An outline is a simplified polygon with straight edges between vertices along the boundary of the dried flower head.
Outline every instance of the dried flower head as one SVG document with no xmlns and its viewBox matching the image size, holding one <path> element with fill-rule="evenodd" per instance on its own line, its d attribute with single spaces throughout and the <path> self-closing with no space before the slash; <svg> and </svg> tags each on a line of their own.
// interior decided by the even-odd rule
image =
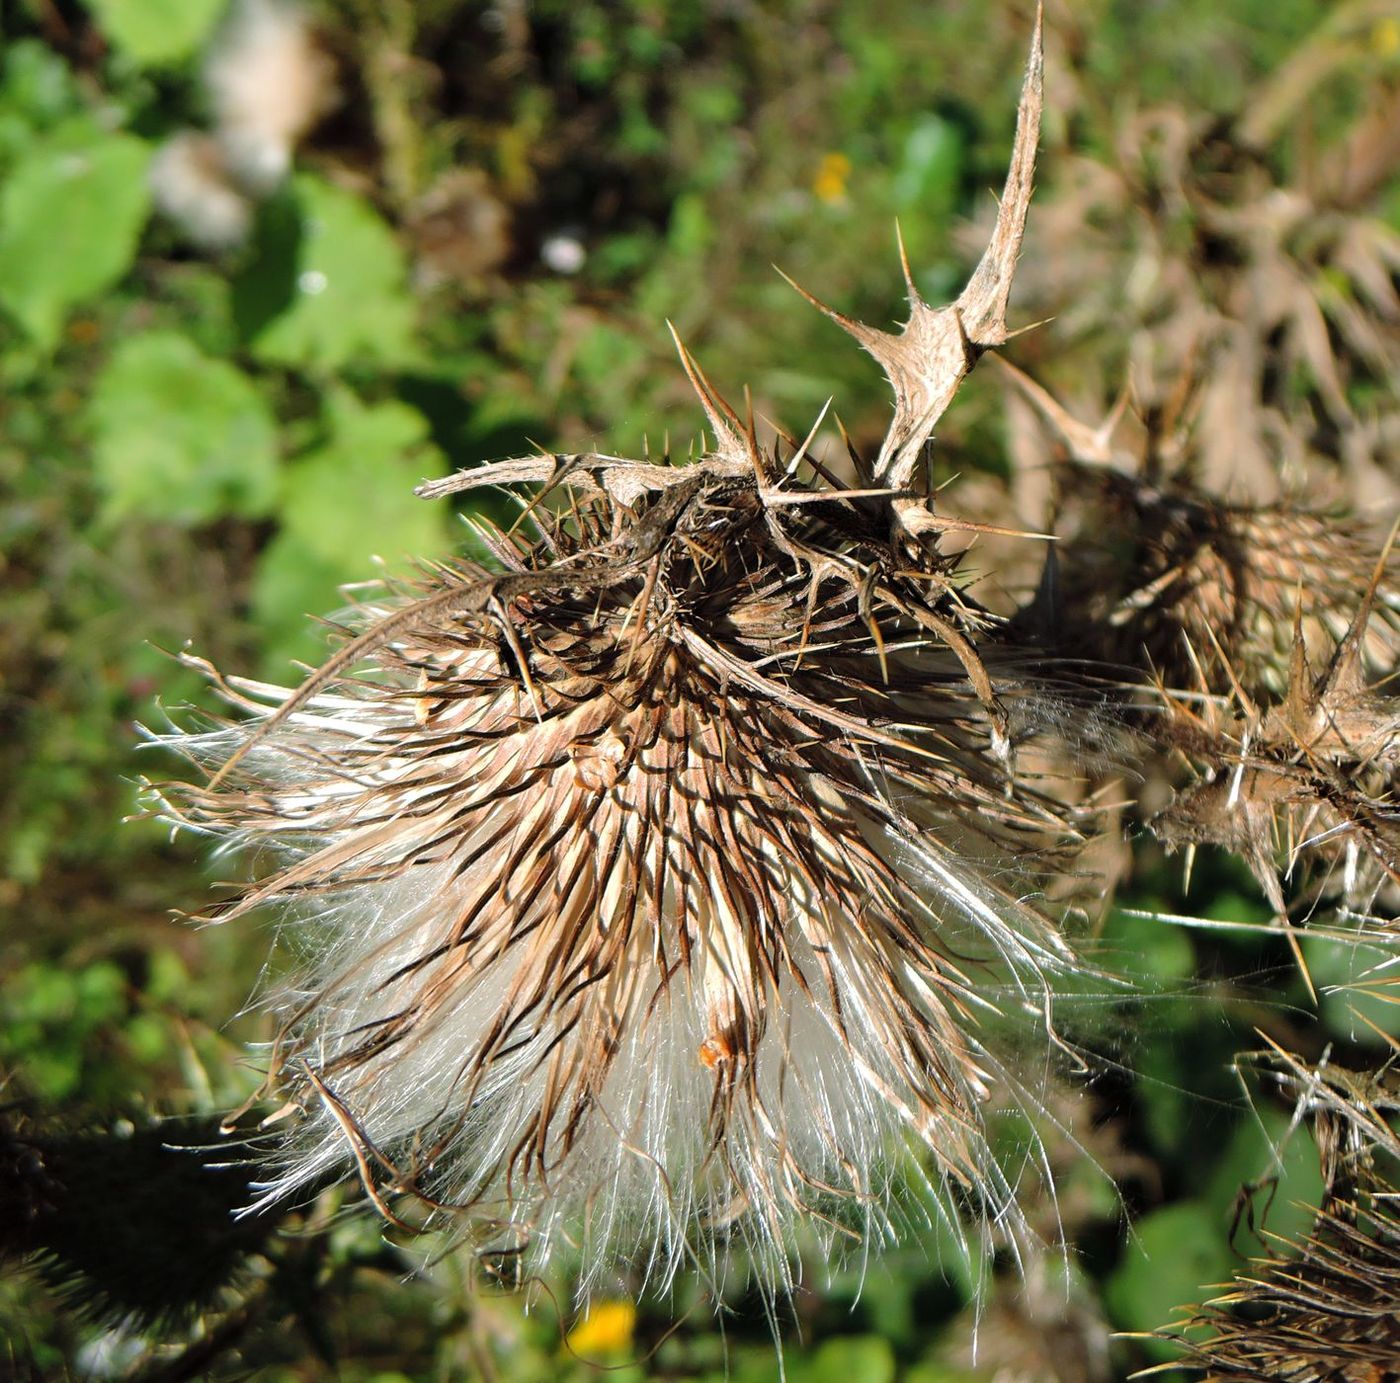
<svg viewBox="0 0 1400 1383">
<path fill-rule="evenodd" d="M 1287 691 L 1273 702 L 1257 702 L 1236 681 L 1229 696 L 1210 693 L 1204 673 L 1195 693 L 1160 689 L 1160 711 L 1153 726 L 1154 736 L 1192 769 L 1194 779 L 1151 824 L 1168 846 L 1208 843 L 1225 847 L 1248 863 L 1281 924 L 1290 917 L 1283 882 L 1315 880 L 1372 928 L 1394 936 L 1395 921 L 1369 916 L 1383 893 L 1392 911 L 1400 876 L 1400 838 L 1391 801 L 1400 734 L 1394 699 L 1364 676 L 1364 651 L 1376 595 L 1391 548 L 1387 544 L 1346 635 L 1334 644 L 1323 670 L 1314 672 L 1302 632 L 1295 633 Z M 1214 661 L 1231 678 L 1229 663 L 1217 652 Z"/>
<path fill-rule="evenodd" d="M 211 251 L 229 250 L 247 240 L 258 202 L 273 193 L 289 171 L 296 146 L 334 103 L 332 62 L 318 40 L 307 11 L 294 0 L 233 0 L 210 48 L 204 68 L 204 86 L 212 118 L 212 131 L 180 130 L 163 143 L 152 162 L 149 179 L 155 204 L 194 246 Z"/>
<path fill-rule="evenodd" d="M 249 1168 L 231 1164 L 217 1141 L 216 1118 L 151 1120 L 145 1113 L 82 1129 L 52 1118 L 40 1118 L 15 1101 L 0 1108 L 0 1264 L 25 1260 L 68 1307 L 85 1319 L 156 1332 L 182 1325 L 217 1305 L 265 1247 L 280 1218 L 277 1214 L 235 1215 L 250 1195 Z"/>
<path fill-rule="evenodd" d="M 201 248 L 218 252 L 244 242 L 250 229 L 255 205 L 230 174 L 222 147 L 211 135 L 186 129 L 172 136 L 160 147 L 151 162 L 149 180 L 154 202 L 161 212 L 178 226 L 189 240 Z"/>
<path fill-rule="evenodd" d="M 270 1196 L 313 1182 L 353 1158 L 382 1209 L 406 1194 L 458 1215 L 480 1245 L 539 1254 L 568 1238 L 596 1269 L 616 1250 L 664 1275 L 734 1239 L 747 1245 L 769 1290 L 784 1284 L 798 1223 L 885 1232 L 890 1158 L 907 1142 L 922 1150 L 933 1182 L 1014 1229 L 1017 1208 L 983 1132 L 978 1106 L 1004 1069 L 995 1009 L 1047 1021 L 1046 974 L 1070 959 L 1055 924 L 1031 903 L 1038 871 L 1075 838 L 1068 811 L 1017 751 L 1055 724 L 1058 702 L 1038 668 L 1005 644 L 936 540 L 953 521 L 914 482 L 930 431 L 980 352 L 1006 339 L 1005 309 L 1028 204 L 1039 114 L 1041 57 L 1037 26 L 1000 218 L 984 258 L 957 303 L 935 311 L 908 281 L 912 317 L 898 336 L 829 313 L 885 366 L 897 400 L 889 435 L 855 487 L 799 476 L 813 439 L 765 448 L 680 348 L 716 446 L 686 467 L 589 454 L 509 460 L 420 487 L 425 498 L 486 485 L 532 484 L 528 534 L 482 529 L 500 570 L 454 561 L 353 614 L 344 646 L 298 689 L 219 680 L 243 719 L 163 741 L 216 772 L 206 785 L 162 788 L 166 815 L 277 866 L 221 912 L 229 918 L 275 903 L 307 958 L 303 981 L 278 1001 L 285 1021 L 270 1079 L 300 1111 Z"/>
<path fill-rule="evenodd" d="M 1368 916 L 1382 894 L 1393 912 L 1400 875 L 1400 840 L 1390 802 L 1400 728 L 1388 683 L 1400 661 L 1400 600 L 1390 566 L 1395 534 L 1378 550 L 1365 524 L 1347 515 L 1288 501 L 1255 506 L 1224 504 L 1195 481 L 1200 459 L 1189 415 L 1196 382 L 1188 373 L 1175 391 L 1181 404 L 1142 421 L 1137 454 L 1117 438 L 1127 421 L 1127 393 L 1102 425 L 1081 423 L 1031 378 L 1007 365 L 1012 385 L 1050 424 L 1069 453 L 1055 471 L 1062 542 L 1053 554 L 1036 600 L 1016 615 L 1017 634 L 1119 682 L 1119 722 L 1138 738 L 1130 756 L 1144 776 L 1162 775 L 1179 789 L 1148 823 L 1165 845 L 1187 851 L 1187 874 L 1197 845 L 1220 846 L 1248 864 L 1282 927 L 1291 915 L 1285 881 L 1312 902 L 1325 890 L 1373 928 L 1393 933 L 1394 923 Z"/>
<path fill-rule="evenodd" d="M 1193 365 L 1178 380 L 1172 404 L 1141 419 L 1128 417 L 1129 391 L 1124 390 L 1109 416 L 1095 427 L 1080 421 L 1032 378 L 1002 359 L 1003 374 L 1049 425 L 1064 455 L 1053 471 L 1056 560 L 1053 609 L 1043 599 L 1025 615 L 1050 627 L 1035 631 L 1064 654 L 1091 658 L 1173 687 L 1227 694 L 1236 688 L 1265 698 L 1282 695 L 1290 683 L 1296 639 L 1317 651 L 1345 638 L 1367 586 L 1373 587 L 1358 651 L 1366 671 L 1387 676 L 1400 658 L 1400 593 L 1385 569 L 1373 575 L 1378 547 L 1368 525 L 1339 506 L 1312 505 L 1296 496 L 1261 505 L 1226 503 L 1202 486 L 1201 382 Z M 1124 439 L 1133 423 L 1139 435 Z"/>
</svg>

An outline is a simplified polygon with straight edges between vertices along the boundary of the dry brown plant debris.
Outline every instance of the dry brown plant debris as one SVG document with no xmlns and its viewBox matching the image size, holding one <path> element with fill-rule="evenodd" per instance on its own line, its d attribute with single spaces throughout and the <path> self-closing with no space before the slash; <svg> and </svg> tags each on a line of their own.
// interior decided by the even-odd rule
<svg viewBox="0 0 1400 1383">
<path fill-rule="evenodd" d="M 1338 128 L 1312 133 L 1319 94 L 1366 70 L 1368 34 L 1380 21 L 1395 19 L 1393 0 L 1356 0 L 1340 6 L 1282 69 L 1259 83 L 1234 117 L 1222 120 L 1178 103 L 1125 109 L 1115 116 L 1116 144 L 1100 154 L 1066 151 L 1057 157 L 1057 193 L 1039 202 L 1019 291 L 1023 311 L 1056 319 L 1057 358 L 1070 362 L 1079 381 L 1100 377 L 1109 391 L 1128 373 L 1144 413 L 1168 408 L 1184 372 L 1197 382 L 1195 479 L 1213 494 L 1238 502 L 1269 503 L 1325 478 L 1358 508 L 1394 503 L 1400 421 L 1393 384 L 1400 329 L 1400 238 L 1377 213 L 1376 197 L 1400 162 L 1393 89 L 1382 80 L 1365 84 L 1375 95 Z M 1071 104 L 1094 102 L 1082 75 L 1065 66 L 1055 73 L 1057 95 Z"/>
</svg>

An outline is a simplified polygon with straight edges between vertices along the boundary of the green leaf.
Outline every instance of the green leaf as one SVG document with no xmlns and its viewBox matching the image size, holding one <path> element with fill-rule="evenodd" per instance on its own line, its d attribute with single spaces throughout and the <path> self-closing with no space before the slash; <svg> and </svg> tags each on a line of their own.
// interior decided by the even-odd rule
<svg viewBox="0 0 1400 1383">
<path fill-rule="evenodd" d="M 67 310 L 117 281 L 131 265 L 149 208 L 146 171 L 150 151 L 144 142 L 127 134 L 103 134 L 85 118 L 74 118 L 31 146 L 12 171 L 0 193 L 0 301 L 43 349 L 56 345 Z"/>
<path fill-rule="evenodd" d="M 169 64 L 193 54 L 201 45 L 225 6 L 225 0 L 86 0 L 103 31 L 116 47 L 139 64 L 146 66 Z"/>
<path fill-rule="evenodd" d="M 148 976 L 145 986 L 146 997 L 153 1003 L 173 1002 L 189 993 L 191 982 L 190 973 L 176 950 L 170 947 L 155 947 L 147 955 Z"/>
<path fill-rule="evenodd" d="M 256 330 L 251 342 L 254 355 L 265 361 L 292 366 L 309 366 L 337 370 L 355 361 L 397 366 L 412 361 L 415 306 L 407 292 L 404 255 L 387 225 L 362 199 L 321 179 L 306 174 L 296 179 L 290 192 L 299 234 L 280 237 L 295 257 L 291 275 L 292 292 L 285 308 Z"/>
<path fill-rule="evenodd" d="M 993 1383 L 995 1375 L 986 1370 L 970 1371 L 929 1361 L 914 1365 L 902 1375 L 903 1383 Z"/>
<path fill-rule="evenodd" d="M 956 208 L 964 158 L 963 138 L 957 126 L 937 115 L 926 115 L 916 123 L 906 137 L 901 160 L 893 180 L 892 197 L 896 209 L 905 211 L 917 208 L 922 216 L 935 221 L 945 221 Z"/>
<path fill-rule="evenodd" d="M 1195 953 L 1188 930 L 1167 921 L 1132 914 L 1116 907 L 1105 924 L 1100 944 L 1108 964 L 1116 973 L 1163 986 L 1189 979 L 1195 972 Z"/>
<path fill-rule="evenodd" d="M 253 618 L 262 638 L 264 672 L 271 678 L 284 674 L 289 660 L 311 663 L 323 661 L 327 650 L 327 634 L 308 617 L 328 613 L 347 605 L 337 589 L 350 578 L 343 564 L 308 552 L 296 534 L 285 529 L 278 533 L 260 554 L 251 594 Z M 366 569 L 354 574 L 362 578 L 372 574 Z"/>
<path fill-rule="evenodd" d="M 306 618 L 346 604 L 336 593 L 339 585 L 409 570 L 413 558 L 442 556 L 447 545 L 443 507 L 415 498 L 413 488 L 422 478 L 445 469 L 441 454 L 427 442 L 430 427 L 422 414 L 397 400 L 367 407 L 347 392 L 338 392 L 329 398 L 330 439 L 289 468 L 282 503 L 283 527 L 260 559 L 252 601 L 272 666 L 288 656 L 307 661 L 324 653 L 325 637 Z"/>
<path fill-rule="evenodd" d="M 1198 1202 L 1184 1202 L 1155 1210 L 1138 1221 L 1122 1260 L 1105 1286 L 1104 1299 L 1114 1324 L 1125 1330 L 1149 1330 L 1175 1322 L 1174 1309 L 1197 1304 L 1217 1294 L 1213 1286 L 1230 1280 L 1235 1260 L 1228 1246 L 1228 1216 Z M 1158 1359 L 1175 1357 L 1170 1347 L 1151 1345 L 1146 1350 Z"/>
<path fill-rule="evenodd" d="M 892 1383 L 896 1375 L 896 1366 L 892 1348 L 886 1340 L 873 1336 L 850 1336 L 829 1339 L 808 1353 L 790 1358 L 788 1373 L 790 1383 Z"/>
<path fill-rule="evenodd" d="M 78 1002 L 77 978 L 68 972 L 36 963 L 28 967 L 17 976 L 7 1007 L 9 1011 L 8 1018 L 29 1019 L 46 1024 L 71 1025 Z"/>
<path fill-rule="evenodd" d="M 158 1066 L 169 1057 L 172 1045 L 172 1026 L 157 1014 L 139 1013 L 131 1017 L 123 1026 L 123 1038 L 131 1056 L 143 1066 Z"/>
<path fill-rule="evenodd" d="M 132 514 L 191 525 L 229 514 L 253 518 L 270 512 L 276 500 L 278 480 L 277 437 L 274 419 L 252 380 L 231 363 L 204 356 L 187 338 L 172 332 L 152 332 L 123 341 L 98 379 L 90 410 L 96 472 L 106 495 L 105 519 Z"/>
<path fill-rule="evenodd" d="M 699 260 L 708 252 L 715 240 L 715 226 L 707 210 L 703 197 L 693 192 L 677 198 L 673 206 L 667 230 L 668 247 L 680 258 Z"/>
<path fill-rule="evenodd" d="M 82 1054 L 70 1043 L 55 1043 L 47 1047 L 24 1053 L 22 1063 L 16 1063 L 25 1082 L 41 1100 L 57 1104 L 67 1099 L 77 1091 L 82 1081 Z"/>
<path fill-rule="evenodd" d="M 7 160 L 22 153 L 33 140 L 35 132 L 50 129 L 80 109 L 82 103 L 72 72 L 62 58 L 38 39 L 21 39 L 10 44 L 0 59 L 0 156 Z"/>
<path fill-rule="evenodd" d="M 273 320 L 290 308 L 297 295 L 297 278 L 303 232 L 303 217 L 300 203 L 291 188 L 285 186 L 259 206 L 244 267 L 232 280 L 232 304 L 236 327 L 242 343 L 248 345 L 257 340 Z"/>
<path fill-rule="evenodd" d="M 1326 1030 L 1336 1036 L 1360 1045 L 1384 1048 L 1387 1036 L 1400 1032 L 1400 1001 L 1390 969 L 1394 956 L 1387 947 L 1364 944 L 1358 940 L 1306 937 L 1303 952 L 1314 983 L 1320 992 L 1319 1013 Z"/>
<path fill-rule="evenodd" d="M 348 393 L 337 393 L 328 401 L 332 434 L 328 443 L 297 462 L 289 473 L 283 500 L 284 524 L 297 534 L 309 552 L 347 565 L 351 572 L 367 577 L 370 557 L 381 556 L 392 570 L 404 571 L 410 558 L 440 554 L 444 543 L 443 506 L 418 499 L 412 489 L 428 475 L 444 469 L 440 456 L 428 443 L 429 426 L 422 414 L 399 400 L 367 406 Z"/>
<path fill-rule="evenodd" d="M 1232 1229 L 1233 1248 L 1239 1255 L 1258 1256 L 1279 1252 L 1278 1237 L 1296 1239 L 1305 1236 L 1312 1228 L 1324 1191 L 1318 1148 L 1306 1125 L 1293 1127 L 1289 1116 L 1281 1110 L 1262 1104 L 1246 1115 L 1213 1167 L 1204 1199 L 1226 1215 L 1227 1236 Z"/>
<path fill-rule="evenodd" d="M 99 961 L 88 966 L 79 973 L 77 980 L 78 1010 L 81 1016 L 81 1026 L 90 1027 L 114 1019 L 125 1010 L 126 981 L 122 971 L 113 962 Z"/>
</svg>

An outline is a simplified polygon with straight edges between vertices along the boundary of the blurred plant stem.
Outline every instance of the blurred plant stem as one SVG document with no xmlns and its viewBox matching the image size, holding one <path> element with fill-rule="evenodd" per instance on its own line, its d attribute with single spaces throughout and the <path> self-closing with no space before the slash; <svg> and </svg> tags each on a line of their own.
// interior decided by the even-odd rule
<svg viewBox="0 0 1400 1383">
<path fill-rule="evenodd" d="M 411 206 L 424 189 L 423 142 L 424 121 L 418 108 L 425 86 L 422 63 L 413 55 L 418 31 L 418 13 L 414 0 L 355 0 L 354 9 L 357 19 L 363 77 L 370 100 L 373 124 L 382 155 L 382 180 L 390 205 L 400 212 Z"/>
</svg>

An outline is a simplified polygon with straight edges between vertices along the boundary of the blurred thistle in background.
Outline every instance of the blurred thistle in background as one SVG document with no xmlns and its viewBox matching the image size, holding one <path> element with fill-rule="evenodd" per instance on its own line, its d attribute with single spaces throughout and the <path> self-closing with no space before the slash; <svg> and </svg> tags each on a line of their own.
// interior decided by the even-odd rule
<svg viewBox="0 0 1400 1383">
<path fill-rule="evenodd" d="M 1032 7 L 598 5 L 93 1 L 22 7 L 0 64 L 3 585 L 3 960 L 2 1250 L 36 1267 L 0 1288 L 20 1371 L 287 1377 L 334 1363 L 342 1376 L 586 1377 L 571 1348 L 645 1376 L 770 1378 L 777 1323 L 795 1380 L 1108 1379 L 1155 1359 L 1241 1379 L 1383 1355 L 1393 1167 L 1374 1119 L 1393 1034 L 1395 590 L 1387 536 L 1395 491 L 1397 9 L 1383 3 L 1049 4 L 1040 180 L 1017 270 L 1013 323 L 1056 320 L 1002 342 L 1031 166 L 1011 122 Z M 223 1031 L 265 963 L 256 927 L 172 928 L 165 910 L 205 887 L 192 853 L 129 811 L 130 732 L 161 687 L 185 732 L 168 737 L 216 780 L 162 788 L 170 816 L 223 838 L 216 917 L 278 905 L 284 942 L 259 986 L 262 1004 Z M 896 418 L 855 351 L 766 270 L 773 260 L 854 314 L 836 318 L 887 370 Z M 170 1184 L 208 1271 L 180 1272 L 156 1184 Z M 658 328 L 665 319 L 753 403 L 731 405 Z M 342 605 L 337 654 L 297 690 L 286 665 L 323 663 L 326 636 L 304 618 Z M 211 1137 L 217 1117 L 252 1099 L 245 1124 L 269 1149 Z M 1282 1252 L 1293 1249 L 1220 1298 L 1241 1254 Z M 1150 1331 L 1206 1298 L 1184 1347 Z M 886 271 L 895 217 L 908 245 L 907 284 Z M 388 1219 L 346 1214 L 361 1183 Z M 1014 366 L 967 370 L 989 345 Z M 913 314 L 902 337 L 861 325 Z M 1282 1055 L 1250 1063 L 1261 1028 Z M 550 1309 L 590 1300 L 571 1330 Z"/>
<path fill-rule="evenodd" d="M 242 244 L 252 226 L 255 201 L 273 193 L 290 171 L 295 146 L 335 100 L 331 58 L 318 47 L 307 10 L 289 0 L 244 0 L 230 9 L 214 39 L 204 65 L 203 82 L 211 124 L 209 133 L 189 129 L 170 136 L 153 158 L 149 176 L 156 205 L 198 247 L 215 251 Z"/>
</svg>

